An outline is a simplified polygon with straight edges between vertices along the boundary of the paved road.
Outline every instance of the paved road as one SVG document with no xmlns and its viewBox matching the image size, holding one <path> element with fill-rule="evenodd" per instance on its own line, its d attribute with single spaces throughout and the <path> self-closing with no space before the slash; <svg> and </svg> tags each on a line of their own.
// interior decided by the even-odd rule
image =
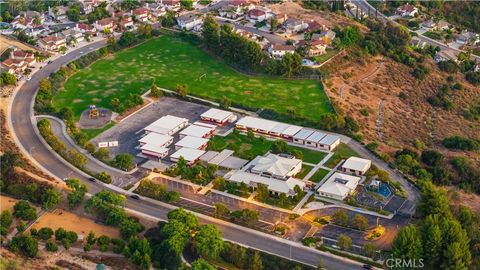
<svg viewBox="0 0 480 270">
<path fill-rule="evenodd" d="M 451 47 L 443 43 L 433 39 L 427 37 L 421 34 L 420 33 L 417 37 L 421 40 L 431 45 L 439 46 L 441 49 L 446 50 L 451 50 L 456 52 L 457 53 L 463 52 L 465 51 L 455 48 Z M 375 8 L 369 4 L 366 0 L 352 0 L 351 2 L 362 9 L 366 11 L 371 10 L 371 14 L 375 14 Z M 379 17 L 383 22 L 387 22 L 389 21 L 398 24 L 398 23 L 392 20 L 391 20 L 385 15 L 379 11 L 376 12 Z M 480 60 L 480 56 L 474 55 L 472 53 L 471 58 L 474 60 Z M 410 31 L 413 32 L 415 31 Z"/>
<path fill-rule="evenodd" d="M 87 184 L 90 193 L 96 193 L 106 188 L 99 183 L 92 183 L 87 180 L 87 176 L 67 164 L 45 146 L 36 132 L 35 120 L 33 114 L 33 103 L 39 81 L 69 62 L 87 53 L 105 45 L 107 41 L 100 41 L 78 49 L 58 58 L 34 74 L 30 81 L 26 81 L 13 98 L 9 117 L 10 125 L 21 149 L 47 171 L 59 178 L 74 177 Z M 314 250 L 302 247 L 298 243 L 275 238 L 269 235 L 251 231 L 247 231 L 243 228 L 234 226 L 222 221 L 201 217 L 200 221 L 204 223 L 215 223 L 223 233 L 225 239 L 281 256 L 293 259 L 311 265 L 317 265 L 321 257 L 325 266 L 330 269 L 359 269 L 359 264 L 355 262 L 338 257 L 334 257 Z M 128 209 L 156 218 L 165 219 L 167 214 L 172 208 L 164 207 L 145 201 L 138 201 L 128 198 L 126 205 Z"/>
</svg>

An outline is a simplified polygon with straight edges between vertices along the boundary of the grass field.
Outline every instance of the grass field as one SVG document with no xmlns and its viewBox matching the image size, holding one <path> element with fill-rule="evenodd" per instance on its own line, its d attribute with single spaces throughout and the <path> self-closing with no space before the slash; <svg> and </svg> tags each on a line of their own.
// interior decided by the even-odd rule
<svg viewBox="0 0 480 270">
<path fill-rule="evenodd" d="M 210 149 L 214 149 L 220 151 L 227 148 L 235 151 L 235 155 L 242 158 L 248 159 L 252 159 L 259 155 L 263 155 L 269 151 L 272 147 L 273 141 L 267 140 L 262 137 L 256 137 L 252 139 L 244 135 L 232 133 L 224 137 L 220 136 L 215 136 L 210 139 L 209 146 Z M 297 147 L 291 146 L 289 147 L 293 150 L 294 149 L 298 150 L 302 152 L 304 157 L 302 161 L 309 163 L 317 163 L 323 159 L 327 155 L 323 152 Z"/>
<path fill-rule="evenodd" d="M 339 143 L 341 144 L 335 148 L 334 151 L 334 155 L 324 164 L 326 167 L 333 168 L 340 162 L 340 160 L 348 158 L 352 156 L 355 156 L 360 157 L 357 152 L 356 152 L 347 145 L 343 143 Z"/>
<path fill-rule="evenodd" d="M 330 171 L 320 168 L 311 176 L 309 180 L 316 183 L 320 182 L 329 172 Z"/>
<path fill-rule="evenodd" d="M 302 168 L 300 172 L 296 175 L 294 176 L 299 179 L 303 179 L 313 168 L 313 167 L 308 165 L 302 164 Z"/>
<path fill-rule="evenodd" d="M 64 107 L 71 107 L 77 120 L 82 112 L 91 104 L 101 107 L 111 108 L 109 103 L 112 98 L 126 99 L 130 93 L 141 94 L 148 90 L 154 79 L 157 86 L 174 90 L 177 84 L 185 84 L 189 94 L 217 101 L 224 97 L 246 106 L 260 108 L 268 108 L 281 113 L 286 113 L 288 109 L 294 109 L 297 115 L 317 121 L 321 115 L 332 110 L 322 86 L 317 80 L 287 80 L 258 76 L 252 77 L 241 74 L 230 68 L 224 63 L 210 56 L 197 47 L 172 36 L 162 36 L 98 61 L 89 67 L 78 72 L 65 82 L 65 90 L 57 94 L 54 99 L 54 106 L 58 109 Z"/>
</svg>

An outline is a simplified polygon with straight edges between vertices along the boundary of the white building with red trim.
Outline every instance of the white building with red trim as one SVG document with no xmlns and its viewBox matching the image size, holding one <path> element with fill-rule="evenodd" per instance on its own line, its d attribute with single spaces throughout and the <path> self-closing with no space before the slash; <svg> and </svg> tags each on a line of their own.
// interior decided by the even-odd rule
<svg viewBox="0 0 480 270">
<path fill-rule="evenodd" d="M 236 120 L 236 116 L 232 112 L 218 109 L 214 108 L 212 108 L 207 111 L 201 114 L 200 117 L 202 121 L 211 122 L 219 125 L 223 125 L 227 123 L 228 122 L 232 122 Z"/>
</svg>

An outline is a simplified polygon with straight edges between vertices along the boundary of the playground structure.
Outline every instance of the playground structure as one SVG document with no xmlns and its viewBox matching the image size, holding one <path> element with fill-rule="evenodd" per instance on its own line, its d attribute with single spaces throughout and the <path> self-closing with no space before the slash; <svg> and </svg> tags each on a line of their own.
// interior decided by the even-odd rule
<svg viewBox="0 0 480 270">
<path fill-rule="evenodd" d="M 89 108 L 89 117 L 90 119 L 94 119 L 98 118 L 99 114 L 99 112 L 95 105 L 90 105 Z"/>
<path fill-rule="evenodd" d="M 80 117 L 79 126 L 82 129 L 101 128 L 103 127 L 111 121 L 112 116 L 112 112 L 109 110 L 105 108 L 100 108 L 95 105 L 90 105 L 87 109 L 83 111 Z"/>
</svg>

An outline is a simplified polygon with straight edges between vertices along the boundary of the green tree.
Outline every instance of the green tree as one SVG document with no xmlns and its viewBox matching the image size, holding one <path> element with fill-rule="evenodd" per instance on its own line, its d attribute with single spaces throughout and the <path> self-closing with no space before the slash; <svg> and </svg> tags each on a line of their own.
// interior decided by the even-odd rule
<svg viewBox="0 0 480 270">
<path fill-rule="evenodd" d="M 334 223 L 341 226 L 347 226 L 349 223 L 349 219 L 347 211 L 343 209 L 341 209 L 334 213 L 332 217 Z"/>
<path fill-rule="evenodd" d="M 392 244 L 392 252 L 393 258 L 398 259 L 406 259 L 419 260 L 422 255 L 422 244 L 419 233 L 417 229 L 414 225 L 408 225 L 400 230 L 398 234 L 394 240 Z"/>
<path fill-rule="evenodd" d="M 98 237 L 97 241 L 96 241 L 100 251 L 105 252 L 108 250 L 110 243 L 111 242 L 109 237 L 104 235 L 103 235 L 99 237 Z"/>
<path fill-rule="evenodd" d="M 61 197 L 60 193 L 56 190 L 54 188 L 50 188 L 45 190 L 41 197 L 42 205 L 42 209 L 49 209 L 49 210 L 54 208 L 60 203 Z"/>
<path fill-rule="evenodd" d="M 113 160 L 113 164 L 117 167 L 121 169 L 126 171 L 130 169 L 134 166 L 134 160 L 133 156 L 127 153 L 123 153 L 115 156 L 115 159 Z"/>
<path fill-rule="evenodd" d="M 136 237 L 131 237 L 126 246 L 124 251 L 124 255 L 129 258 L 131 258 L 132 263 L 139 266 L 143 269 L 149 269 L 151 264 L 152 250 L 149 243 L 146 238 L 140 239 Z"/>
<path fill-rule="evenodd" d="M 15 85 L 17 81 L 16 77 L 12 74 L 5 72 L 6 73 L 2 73 L 0 76 L 2 82 L 7 85 Z"/>
<path fill-rule="evenodd" d="M 150 96 L 155 97 L 153 98 L 158 98 L 162 96 L 163 94 L 163 93 L 159 87 L 154 83 L 153 82 L 150 90 L 151 92 L 150 91 Z"/>
<path fill-rule="evenodd" d="M 337 239 L 337 245 L 341 248 L 339 249 L 345 250 L 349 250 L 351 248 L 352 244 L 352 239 L 348 236 L 344 234 L 341 234 Z"/>
<path fill-rule="evenodd" d="M 215 204 L 215 217 L 219 218 L 221 217 L 225 217 L 229 215 L 230 214 L 230 210 L 228 208 L 224 203 L 219 202 Z"/>
<path fill-rule="evenodd" d="M 175 89 L 176 93 L 179 97 L 185 98 L 187 95 L 187 86 L 184 84 L 177 84 Z"/>
<path fill-rule="evenodd" d="M 214 270 L 218 269 L 216 268 L 208 263 L 208 262 L 201 258 L 196 260 L 192 263 L 192 265 L 191 269 L 194 270 Z"/>
<path fill-rule="evenodd" d="M 219 33 L 220 29 L 218 24 L 215 19 L 211 16 L 210 15 L 205 18 L 203 25 L 202 32 L 202 36 L 204 40 L 205 44 L 209 50 L 214 51 L 218 49 L 220 44 L 220 38 Z"/>
<path fill-rule="evenodd" d="M 135 235 L 143 229 L 143 226 L 137 221 L 130 218 L 126 218 L 128 219 L 125 219 L 121 222 L 119 227 L 122 238 L 126 240 Z"/>
<path fill-rule="evenodd" d="M 208 224 L 200 226 L 195 236 L 195 246 L 200 255 L 207 258 L 216 259 L 223 250 L 223 245 L 222 234 L 215 225 Z"/>
<path fill-rule="evenodd" d="M 358 214 L 356 214 L 352 220 L 352 226 L 357 229 L 360 230 L 364 231 L 368 229 L 368 219 L 362 215 Z"/>
<path fill-rule="evenodd" d="M 83 168 L 86 164 L 88 161 L 88 160 L 84 155 L 73 148 L 72 148 L 68 150 L 67 154 L 67 158 L 70 163 L 75 166 L 79 168 Z"/>
<path fill-rule="evenodd" d="M 67 179 L 65 182 L 70 189 L 73 189 L 67 194 L 67 198 L 68 204 L 70 208 L 74 208 L 81 204 L 83 201 L 84 197 L 87 192 L 87 188 L 85 184 L 81 184 L 79 180 L 80 179 Z"/>
<path fill-rule="evenodd" d="M 180 0 L 181 7 L 184 9 L 188 10 L 192 10 L 193 8 L 193 0 Z"/>
<path fill-rule="evenodd" d="M 440 227 L 440 223 L 438 215 L 429 215 L 423 220 L 420 228 L 421 236 L 423 251 L 423 257 L 427 265 L 433 268 L 440 266 L 441 255 L 442 249 L 442 231 Z"/>
<path fill-rule="evenodd" d="M 18 218 L 21 218 L 22 220 L 29 221 L 35 220 L 37 218 L 37 214 L 35 208 L 30 205 L 27 201 L 22 200 L 17 202 L 14 206 L 14 208 L 13 215 Z"/>
<path fill-rule="evenodd" d="M 98 148 L 98 150 L 92 155 L 95 157 L 100 160 L 104 161 L 108 159 L 109 159 L 110 155 L 108 148 L 104 147 L 100 147 L 102 148 Z"/>
<path fill-rule="evenodd" d="M 71 108 L 69 107 L 63 107 L 65 108 L 61 108 L 58 114 L 59 117 L 64 120 L 72 120 L 73 116 L 73 112 Z"/>
<path fill-rule="evenodd" d="M 0 217 L 0 233 L 2 236 L 6 236 L 10 227 L 13 222 L 13 218 L 12 214 L 9 210 L 5 210 L 1 212 Z"/>
<path fill-rule="evenodd" d="M 445 261 L 443 262 L 442 267 L 441 269 L 450 270 L 465 270 L 469 269 L 470 261 L 465 261 L 465 257 L 463 253 L 462 252 L 464 251 L 460 243 L 456 242 L 447 245 L 444 254 Z"/>
<path fill-rule="evenodd" d="M 262 202 L 264 202 L 268 199 L 270 195 L 269 193 L 268 186 L 260 183 L 258 183 L 257 186 L 256 190 L 257 196 L 256 194 L 256 199 Z"/>
<path fill-rule="evenodd" d="M 253 257 L 251 258 L 248 269 L 251 270 L 260 270 L 264 269 L 262 260 L 259 252 L 258 251 L 254 251 Z"/>
<path fill-rule="evenodd" d="M 431 182 L 425 182 L 422 187 L 421 197 L 418 206 L 418 211 L 424 216 L 433 215 L 437 214 L 438 215 L 443 215 L 450 216 L 451 214 L 448 203 L 448 198 L 445 190 L 435 188 Z"/>
<path fill-rule="evenodd" d="M 22 235 L 24 234 L 17 236 L 13 237 L 11 241 L 9 243 L 9 249 L 13 252 L 20 252 L 24 255 L 32 258 L 37 256 L 38 252 L 38 241 L 33 238 L 29 235 Z"/>
<path fill-rule="evenodd" d="M 45 245 L 45 249 L 50 252 L 54 252 L 58 251 L 58 247 L 54 240 L 48 240 Z"/>
<path fill-rule="evenodd" d="M 365 256 L 372 258 L 374 258 L 376 251 L 376 246 L 374 244 L 370 243 L 366 243 L 363 247 L 363 252 Z"/>
<path fill-rule="evenodd" d="M 38 238 L 45 241 L 50 239 L 54 233 L 52 229 L 48 227 L 44 227 L 40 229 L 37 234 Z"/>
</svg>

